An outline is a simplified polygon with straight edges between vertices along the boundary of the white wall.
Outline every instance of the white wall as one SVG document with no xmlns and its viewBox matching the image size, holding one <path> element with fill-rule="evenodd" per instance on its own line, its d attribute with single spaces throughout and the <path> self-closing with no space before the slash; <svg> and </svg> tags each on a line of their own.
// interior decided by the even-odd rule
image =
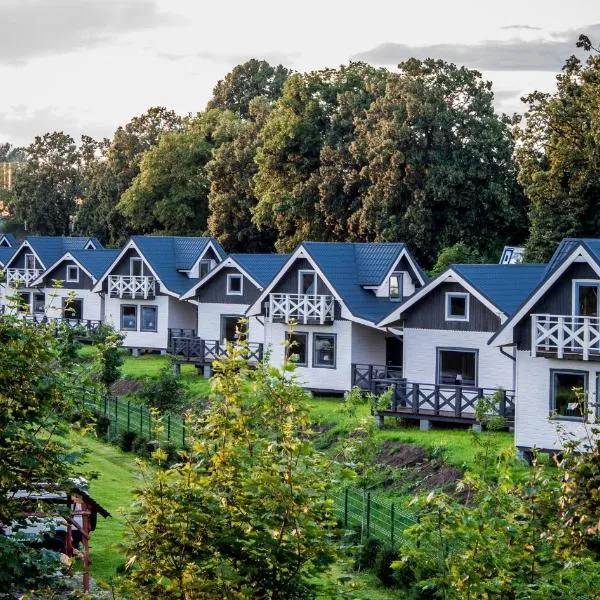
<svg viewBox="0 0 600 600">
<path fill-rule="evenodd" d="M 196 329 L 196 309 L 194 305 L 186 301 L 182 301 L 176 298 L 169 296 L 168 299 L 169 303 L 168 324 L 168 328 L 192 329 Z"/>
<path fill-rule="evenodd" d="M 382 365 L 386 365 L 386 349 L 385 332 L 356 323 L 352 323 L 352 352 L 351 350 L 352 363 L 356 363 Z"/>
<path fill-rule="evenodd" d="M 478 350 L 478 366 L 477 387 L 494 388 L 501 387 L 508 390 L 513 390 L 513 361 L 502 354 L 497 347 L 488 346 L 487 342 L 492 335 L 488 332 L 475 332 L 405 328 L 404 333 L 404 358 L 403 369 L 404 377 L 410 382 L 435 384 L 436 380 L 437 347 L 474 349 Z"/>
<path fill-rule="evenodd" d="M 561 449 L 561 443 L 558 435 L 557 426 L 561 427 L 565 434 L 571 434 L 577 437 L 583 437 L 586 431 L 580 422 L 566 420 L 550 420 L 550 369 L 569 369 L 588 372 L 588 383 L 590 394 L 588 398 L 589 404 L 597 403 L 595 384 L 596 374 L 600 372 L 600 363 L 559 359 L 548 359 L 537 357 L 532 357 L 530 351 L 518 351 L 517 356 L 517 375 L 515 431 L 515 445 L 521 447 L 547 449 Z"/>
<path fill-rule="evenodd" d="M 412 279 L 410 275 L 407 271 L 402 271 L 403 275 L 403 279 L 402 281 L 403 287 L 402 289 L 403 297 L 408 297 L 414 294 L 415 288 Z M 389 277 L 387 277 L 381 285 L 377 287 L 374 291 L 377 297 L 389 297 Z M 393 305 L 390 306 L 390 313 L 393 308 Z"/>
<path fill-rule="evenodd" d="M 305 325 L 298 325 L 293 328 L 297 332 L 308 332 L 308 367 L 297 367 L 296 372 L 300 384 L 310 389 L 338 391 L 342 392 L 351 389 L 352 337 L 352 322 L 348 321 L 336 320 L 331 326 Z M 322 333 L 337 333 L 336 368 L 315 368 L 311 366 L 313 362 L 313 332 Z M 265 327 L 265 350 L 270 348 L 271 354 L 270 362 L 275 366 L 279 366 L 283 363 L 285 335 L 289 328 L 287 324 L 266 322 Z"/>
<path fill-rule="evenodd" d="M 74 291 L 74 298 L 78 298 L 83 300 L 83 319 L 96 320 L 102 320 L 104 317 L 104 299 L 100 294 L 83 289 L 71 290 L 64 288 L 43 287 L 40 291 L 44 293 L 46 297 L 45 302 L 47 317 L 63 317 L 63 299 L 68 297 Z"/>
<path fill-rule="evenodd" d="M 219 340 L 221 335 L 221 315 L 237 315 L 244 317 L 249 305 L 243 304 L 203 303 L 199 303 L 197 307 L 197 335 L 206 340 Z M 263 324 L 259 321 L 257 317 L 249 317 L 249 342 L 263 343 L 265 337 Z M 260 319 L 264 319 L 263 315 Z"/>
<path fill-rule="evenodd" d="M 113 298 L 106 297 L 105 302 L 105 314 L 106 322 L 113 325 L 115 329 L 120 330 L 120 309 L 121 305 L 136 305 L 138 308 L 138 317 L 137 321 L 138 331 L 124 331 L 125 337 L 123 346 L 133 348 L 166 349 L 168 342 L 169 314 L 169 303 L 170 297 L 165 295 L 160 295 L 152 300 L 136 300 Z M 140 307 L 144 305 L 158 306 L 157 332 L 143 332 L 139 331 L 140 323 Z M 193 328 L 194 321 L 191 322 L 190 328 Z"/>
</svg>

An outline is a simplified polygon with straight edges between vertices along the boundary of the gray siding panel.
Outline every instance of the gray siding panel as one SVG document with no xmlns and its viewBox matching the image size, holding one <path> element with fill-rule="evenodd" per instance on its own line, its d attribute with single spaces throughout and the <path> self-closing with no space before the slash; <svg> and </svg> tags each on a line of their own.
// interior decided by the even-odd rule
<svg viewBox="0 0 600 600">
<path fill-rule="evenodd" d="M 572 315 L 572 283 L 574 279 L 583 279 L 600 280 L 594 270 L 586 263 L 573 263 L 515 327 L 514 338 L 519 350 L 531 350 L 531 314 L 537 314 Z"/>
<path fill-rule="evenodd" d="M 209 280 L 209 282 L 200 288 L 196 297 L 197 301 L 208 303 L 237 304 L 243 304 L 250 305 L 254 303 L 260 294 L 260 291 L 247 277 L 243 276 L 243 295 L 229 295 L 226 293 L 227 287 L 227 274 L 241 274 L 238 269 L 232 267 L 222 268 L 222 270 Z"/>
<path fill-rule="evenodd" d="M 308 260 L 300 258 L 295 261 L 271 291 L 273 293 L 298 294 L 298 272 L 301 270 L 314 270 L 312 266 Z M 322 279 L 317 274 L 317 294 L 322 295 L 333 295 Z"/>
<path fill-rule="evenodd" d="M 36 254 L 28 248 L 21 248 L 17 253 L 9 268 L 16 268 L 21 269 L 25 268 L 25 254 Z M 42 268 L 36 256 L 36 268 Z M 51 265 L 46 265 L 47 268 Z"/>
<path fill-rule="evenodd" d="M 93 283 L 91 279 L 74 261 L 64 261 L 44 277 L 44 284 L 47 286 L 51 286 L 53 280 L 62 280 L 61 288 L 68 289 L 80 289 L 91 290 L 93 286 Z M 79 267 L 79 282 L 66 282 L 67 266 L 72 266 L 74 265 Z"/>
<path fill-rule="evenodd" d="M 445 293 L 450 292 L 468 293 L 466 289 L 458 283 L 442 283 L 413 306 L 409 308 L 403 317 L 407 328 L 431 329 L 465 331 L 474 331 L 495 332 L 500 324 L 500 318 L 489 310 L 486 306 L 471 294 L 469 301 L 469 321 L 445 321 Z"/>
</svg>

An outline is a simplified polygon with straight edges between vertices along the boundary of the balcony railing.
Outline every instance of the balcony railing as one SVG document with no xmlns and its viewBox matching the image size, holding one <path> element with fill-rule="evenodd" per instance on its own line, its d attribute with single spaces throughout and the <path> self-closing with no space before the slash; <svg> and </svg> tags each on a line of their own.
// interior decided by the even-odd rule
<svg viewBox="0 0 600 600">
<path fill-rule="evenodd" d="M 269 294 L 268 315 L 271 321 L 280 321 L 288 323 L 293 321 L 304 324 L 324 324 L 333 322 L 335 302 L 333 296 L 327 295 L 285 294 Z"/>
<path fill-rule="evenodd" d="M 218 340 L 205 340 L 201 338 L 185 336 L 184 337 L 172 336 L 169 347 L 169 353 L 181 362 L 190 362 L 202 365 L 205 364 L 212 364 L 212 362 L 228 355 L 230 346 Z M 245 357 L 249 362 L 254 363 L 261 361 L 263 357 L 263 343 L 248 342 L 247 349 Z"/>
<path fill-rule="evenodd" d="M 146 299 L 155 297 L 155 279 L 151 276 L 134 276 L 110 275 L 108 282 L 108 291 L 110 297 L 127 298 L 141 298 Z"/>
<path fill-rule="evenodd" d="M 534 357 L 539 355 L 547 357 L 566 358 L 588 360 L 600 360 L 600 321 L 598 317 L 541 314 L 533 314 L 532 318 L 531 333 L 532 337 L 531 350 Z"/>
<path fill-rule="evenodd" d="M 11 287 L 27 287 L 42 274 L 42 270 L 38 269 L 30 269 L 8 268 L 6 271 L 6 275 L 7 285 Z"/>
</svg>

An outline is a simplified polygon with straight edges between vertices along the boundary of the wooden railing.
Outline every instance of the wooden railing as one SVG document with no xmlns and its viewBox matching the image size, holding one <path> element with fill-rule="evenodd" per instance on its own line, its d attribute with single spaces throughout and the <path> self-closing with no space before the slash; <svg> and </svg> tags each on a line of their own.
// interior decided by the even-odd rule
<svg viewBox="0 0 600 600">
<path fill-rule="evenodd" d="M 171 347 L 172 340 L 174 337 L 183 338 L 193 338 L 197 337 L 195 329 L 185 328 L 168 328 L 168 346 L 166 347 Z"/>
<path fill-rule="evenodd" d="M 39 278 L 43 271 L 39 269 L 30 269 L 8 268 L 6 271 L 6 282 L 9 287 L 28 287 L 34 281 Z"/>
<path fill-rule="evenodd" d="M 532 338 L 531 345 L 532 357 L 540 354 L 545 356 L 551 355 L 561 359 L 566 355 L 570 358 L 576 357 L 585 360 L 600 359 L 600 319 L 596 317 L 540 314 L 532 314 L 531 332 Z"/>
<path fill-rule="evenodd" d="M 289 294 L 278 294 L 269 294 L 268 316 L 273 321 L 281 321 L 288 323 L 293 321 L 304 324 L 322 324 L 334 322 L 334 310 L 335 302 L 333 296 L 327 295 Z"/>
<path fill-rule="evenodd" d="M 90 334 L 95 333 L 103 323 L 103 320 L 84 319 L 80 319 L 72 317 L 52 317 L 41 315 L 22 314 L 20 315 L 14 315 L 14 317 L 28 323 L 43 325 L 53 325 L 57 327 L 60 325 L 65 325 L 73 329 L 80 328 Z M 0 315 L 6 314 L 4 310 L 0 311 Z"/>
<path fill-rule="evenodd" d="M 205 340 L 201 338 L 185 336 L 184 337 L 172 336 L 168 352 L 177 358 L 186 362 L 192 362 L 200 364 L 209 364 L 228 354 L 228 345 L 218 340 Z M 258 362 L 262 360 L 263 356 L 263 343 L 248 342 L 248 346 L 247 360 L 251 362 Z"/>
<path fill-rule="evenodd" d="M 352 366 L 352 374 L 351 378 L 352 386 L 356 386 L 363 390 L 377 393 L 382 383 L 387 388 L 395 382 L 402 380 L 402 366 L 394 365 L 384 365 L 362 364 L 354 363 Z"/>
<path fill-rule="evenodd" d="M 155 279 L 151 276 L 138 276 L 110 275 L 108 279 L 108 292 L 110 297 L 127 298 L 141 298 L 146 299 L 155 297 Z"/>
</svg>

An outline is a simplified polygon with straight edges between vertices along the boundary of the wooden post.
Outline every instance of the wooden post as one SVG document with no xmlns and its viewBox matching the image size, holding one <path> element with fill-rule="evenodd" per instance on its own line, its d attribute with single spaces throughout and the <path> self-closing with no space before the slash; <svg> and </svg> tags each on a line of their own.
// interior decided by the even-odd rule
<svg viewBox="0 0 600 600">
<path fill-rule="evenodd" d="M 455 397 L 455 415 L 456 417 L 460 417 L 462 413 L 462 387 L 460 386 L 456 386 Z"/>
<path fill-rule="evenodd" d="M 440 389 L 439 385 L 436 384 L 434 387 L 434 413 L 435 415 L 439 415 L 440 398 Z"/>
<path fill-rule="evenodd" d="M 413 414 L 418 414 L 419 412 L 419 384 L 417 383 L 413 383 L 412 398 L 412 410 Z"/>
<path fill-rule="evenodd" d="M 499 406 L 499 415 L 503 417 L 506 415 L 506 411 L 507 395 L 506 390 L 502 390 L 501 392 L 501 396 Z"/>
</svg>

